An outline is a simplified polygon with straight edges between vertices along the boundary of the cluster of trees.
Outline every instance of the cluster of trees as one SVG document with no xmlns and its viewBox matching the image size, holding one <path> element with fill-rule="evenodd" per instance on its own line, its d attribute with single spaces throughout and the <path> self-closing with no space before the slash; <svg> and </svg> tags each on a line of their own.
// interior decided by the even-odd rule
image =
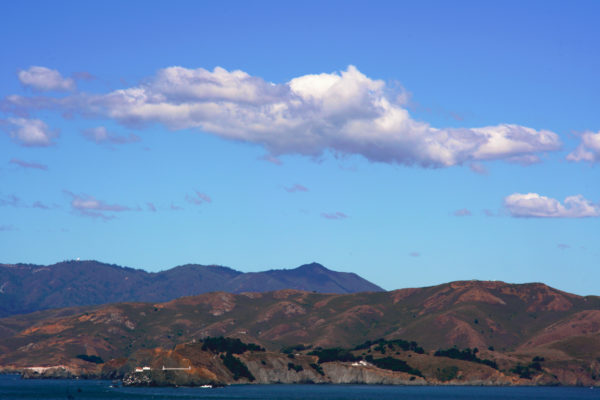
<svg viewBox="0 0 600 400">
<path fill-rule="evenodd" d="M 318 373 L 323 376 L 325 375 L 325 374 L 321 366 L 320 365 L 315 363 L 311 363 L 310 366 L 312 368 Z"/>
<path fill-rule="evenodd" d="M 202 350 L 207 351 L 211 351 L 215 353 L 221 353 L 225 352 L 233 354 L 241 354 L 247 351 L 265 351 L 265 349 L 258 345 L 251 343 L 247 344 L 238 339 L 219 336 L 221 337 L 207 337 L 203 339 Z"/>
<path fill-rule="evenodd" d="M 297 365 L 291 362 L 287 364 L 288 371 L 289 370 L 296 370 L 294 371 L 299 372 L 303 370 L 303 367 L 301 365 Z"/>
<path fill-rule="evenodd" d="M 244 363 L 232 354 L 241 354 L 247 351 L 265 351 L 265 349 L 258 345 L 251 343 L 243 343 L 240 339 L 220 336 L 218 337 L 207 337 L 202 340 L 202 351 L 210 351 L 214 353 L 226 353 L 220 355 L 224 365 L 233 375 L 233 379 L 237 381 L 241 378 L 246 378 L 250 381 L 254 381 L 255 378 Z"/>
<path fill-rule="evenodd" d="M 320 364 L 326 362 L 338 361 L 345 362 L 353 362 L 358 361 L 363 358 L 355 356 L 348 350 L 337 347 L 338 348 L 317 349 L 307 354 L 310 355 L 315 355 L 319 357 L 318 363 Z"/>
<path fill-rule="evenodd" d="M 311 349 L 313 347 L 310 345 L 306 346 L 302 344 L 298 344 L 298 345 L 287 346 L 282 348 L 281 352 L 285 354 L 291 354 L 295 352 Z"/>
<path fill-rule="evenodd" d="M 495 369 L 498 369 L 497 363 L 494 361 L 486 359 L 481 359 L 477 357 L 478 349 L 476 348 L 472 349 L 468 348 L 461 350 L 455 347 L 443 350 L 441 349 L 437 350 L 433 355 L 439 357 L 444 357 L 478 363 L 489 366 Z"/>
<path fill-rule="evenodd" d="M 251 381 L 255 381 L 255 378 L 244 363 L 236 357 L 229 352 L 224 355 L 220 356 L 223 361 L 224 365 L 232 372 L 234 380 L 238 381 L 237 380 L 244 377 Z"/>
<path fill-rule="evenodd" d="M 410 367 L 405 361 L 390 357 L 379 358 L 375 359 L 370 355 L 366 357 L 366 361 L 370 362 L 379 368 L 384 369 L 395 371 L 404 372 L 414 375 L 419 376 L 423 376 L 420 370 Z"/>
<path fill-rule="evenodd" d="M 100 364 L 104 363 L 103 359 L 100 357 L 94 355 L 90 355 L 80 354 L 81 355 L 77 355 L 76 357 L 85 361 L 94 363 L 99 364 Z"/>
<path fill-rule="evenodd" d="M 512 372 L 516 374 L 521 378 L 527 379 L 531 379 L 535 371 L 540 372 L 542 371 L 542 366 L 541 364 L 545 359 L 542 357 L 535 356 L 532 360 L 528 365 L 523 365 L 519 364 L 510 370 Z"/>
</svg>

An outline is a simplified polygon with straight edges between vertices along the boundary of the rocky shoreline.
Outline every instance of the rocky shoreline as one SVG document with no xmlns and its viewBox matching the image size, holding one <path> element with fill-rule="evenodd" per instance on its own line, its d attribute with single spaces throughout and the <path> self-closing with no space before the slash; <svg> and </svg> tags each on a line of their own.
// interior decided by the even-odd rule
<svg viewBox="0 0 600 400">
<path fill-rule="evenodd" d="M 171 349 L 155 348 L 135 351 L 128 356 L 104 361 L 99 356 L 81 355 L 53 366 L 28 366 L 16 365 L 0 366 L 0 373 L 20 373 L 24 379 L 104 379 L 118 381 L 125 386 L 170 386 L 213 387 L 237 384 L 352 384 L 420 386 L 424 385 L 473 386 L 577 386 L 600 387 L 600 360 L 587 364 L 580 362 L 567 363 L 549 360 L 536 356 L 525 362 L 505 354 L 466 348 L 462 350 L 455 348 L 427 352 L 416 343 L 398 339 L 369 341 L 350 349 L 295 346 L 284 348 L 279 352 L 268 351 L 260 346 L 233 338 L 207 337 L 203 341 L 180 344 Z"/>
<path fill-rule="evenodd" d="M 248 368 L 254 379 L 240 378 L 235 380 L 225 375 L 217 374 L 207 374 L 195 368 L 190 371 L 163 371 L 159 369 L 140 372 L 127 372 L 122 374 L 116 371 L 108 371 L 105 367 L 94 370 L 83 370 L 66 366 L 17 368 L 7 367 L 0 369 L 1 374 L 20 374 L 23 379 L 101 379 L 117 381 L 124 386 L 141 387 L 219 387 L 236 384 L 341 384 L 390 385 L 413 386 L 581 386 L 600 387 L 600 382 L 590 382 L 576 381 L 567 384 L 540 376 L 533 379 L 524 379 L 506 375 L 501 372 L 484 371 L 486 376 L 462 376 L 446 381 L 415 376 L 406 373 L 381 369 L 371 365 L 359 366 L 349 362 L 328 362 L 321 365 L 322 374 L 313 368 L 297 371 L 288 367 L 286 361 L 278 356 L 267 366 L 263 365 L 260 360 L 254 360 L 246 356 Z"/>
</svg>

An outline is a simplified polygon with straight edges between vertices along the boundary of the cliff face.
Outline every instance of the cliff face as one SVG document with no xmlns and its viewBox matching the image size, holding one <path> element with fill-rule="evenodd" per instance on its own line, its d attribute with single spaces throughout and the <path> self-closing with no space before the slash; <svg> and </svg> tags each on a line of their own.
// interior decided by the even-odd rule
<svg viewBox="0 0 600 400">
<path fill-rule="evenodd" d="M 275 353 L 249 353 L 239 356 L 248 367 L 249 370 L 255 378 L 255 382 L 260 384 L 283 383 L 329 383 L 328 378 L 324 375 L 319 374 L 310 364 L 316 362 L 315 357 L 309 357 L 305 356 L 292 359 L 288 358 L 285 354 Z"/>
<path fill-rule="evenodd" d="M 335 362 L 323 364 L 323 369 L 330 383 L 339 384 L 375 384 L 398 385 L 419 385 L 428 384 L 424 378 L 411 375 L 406 373 L 389 371 L 380 369 L 371 365 L 363 366 L 353 366 L 352 363 L 340 363 Z"/>
<path fill-rule="evenodd" d="M 317 364 L 318 357 L 299 355 L 292 359 L 283 354 L 265 353 L 263 354 L 245 354 L 240 357 L 246 364 L 253 375 L 256 379 L 254 383 L 263 384 L 284 383 L 288 384 L 297 383 L 361 384 L 420 385 L 428 383 L 424 378 L 400 372 L 384 370 L 369 364 L 360 364 L 356 362 L 327 362 L 320 365 Z M 318 367 L 322 369 L 322 373 L 318 373 Z"/>
</svg>

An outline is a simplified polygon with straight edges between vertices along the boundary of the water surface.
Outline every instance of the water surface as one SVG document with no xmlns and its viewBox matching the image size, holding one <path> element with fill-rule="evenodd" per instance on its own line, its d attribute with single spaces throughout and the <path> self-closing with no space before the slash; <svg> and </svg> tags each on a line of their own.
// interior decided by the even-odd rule
<svg viewBox="0 0 600 400">
<path fill-rule="evenodd" d="M 74 399 L 117 400 L 150 399 L 163 400 L 169 399 L 182 400 L 192 399 L 285 400 L 315 399 L 320 400 L 390 400 L 394 399 L 421 400 L 440 400 L 444 399 L 467 400 L 483 399 L 488 400 L 510 399 L 523 400 L 562 399 L 566 400 L 585 399 L 600 399 L 600 389 L 564 387 L 467 387 L 427 386 L 421 387 L 354 385 L 236 385 L 223 388 L 210 389 L 194 388 L 135 388 L 113 387 L 110 381 L 76 380 L 23 380 L 17 375 L 0 375 L 0 399 L 57 400 Z"/>
</svg>

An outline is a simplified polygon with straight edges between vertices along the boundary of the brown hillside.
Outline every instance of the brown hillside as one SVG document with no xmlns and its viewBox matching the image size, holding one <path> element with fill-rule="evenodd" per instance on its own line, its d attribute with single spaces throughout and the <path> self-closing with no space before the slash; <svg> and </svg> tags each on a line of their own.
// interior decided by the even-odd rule
<svg viewBox="0 0 600 400">
<path fill-rule="evenodd" d="M 105 361 L 130 355 L 137 351 L 159 347 L 169 349 L 178 344 L 202 339 L 207 336 L 228 336 L 259 344 L 271 350 L 293 345 L 350 348 L 365 341 L 379 338 L 415 340 L 428 351 L 455 346 L 460 348 L 477 347 L 491 359 L 506 360 L 506 365 L 521 360 L 526 364 L 534 355 L 542 355 L 546 358 L 585 364 L 588 370 L 596 368 L 588 363 L 600 356 L 600 299 L 594 296 L 582 297 L 562 292 L 541 284 L 512 285 L 502 282 L 461 281 L 432 287 L 385 292 L 334 295 L 288 290 L 260 294 L 248 293 L 236 295 L 220 292 L 182 298 L 165 303 L 120 303 L 104 306 L 38 313 L 0 319 L 0 366 L 53 365 L 57 363 L 68 363 L 80 354 L 97 355 Z M 578 350 L 577 343 L 585 345 L 585 354 Z"/>
</svg>

